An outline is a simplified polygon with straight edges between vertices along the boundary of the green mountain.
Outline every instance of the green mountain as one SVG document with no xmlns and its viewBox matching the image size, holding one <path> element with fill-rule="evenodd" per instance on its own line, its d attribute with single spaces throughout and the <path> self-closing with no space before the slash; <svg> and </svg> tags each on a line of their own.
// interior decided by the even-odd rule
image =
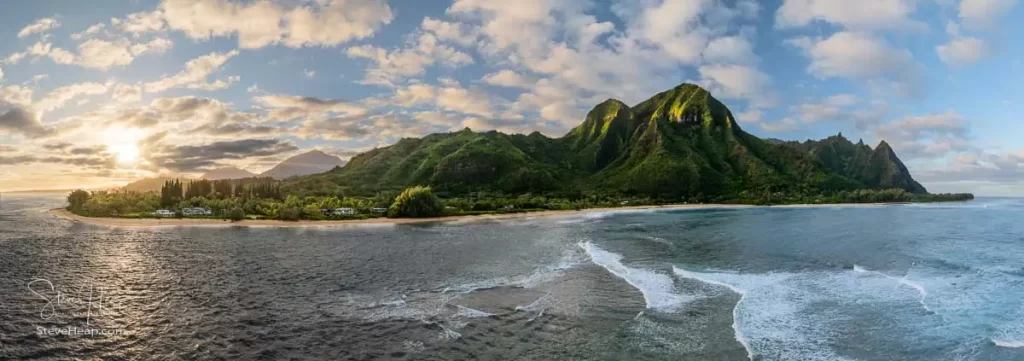
<svg viewBox="0 0 1024 361">
<path fill-rule="evenodd" d="M 795 142 L 767 141 L 742 131 L 728 108 L 699 86 L 683 84 L 631 107 L 614 99 L 601 103 L 588 113 L 582 124 L 560 138 L 549 138 L 536 132 L 526 135 L 492 132 L 478 133 L 468 130 L 402 139 L 393 145 L 372 150 L 353 157 L 348 164 L 325 173 L 296 177 L 285 182 L 282 189 L 287 193 L 308 194 L 365 194 L 417 185 L 428 185 L 441 192 L 455 195 L 480 191 L 513 193 L 640 195 L 666 199 L 692 198 L 714 200 L 740 199 L 765 194 L 826 194 L 847 190 L 900 188 L 913 193 L 927 193 L 923 186 L 916 182 L 888 144 L 883 141 L 874 149 L 862 144 L 854 144 L 840 135 L 820 141 Z"/>
</svg>

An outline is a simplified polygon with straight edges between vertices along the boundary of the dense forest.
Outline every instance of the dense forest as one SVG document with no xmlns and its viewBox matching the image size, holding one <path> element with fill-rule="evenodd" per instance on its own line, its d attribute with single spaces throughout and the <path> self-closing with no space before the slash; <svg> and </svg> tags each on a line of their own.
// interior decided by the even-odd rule
<svg viewBox="0 0 1024 361">
<path fill-rule="evenodd" d="M 731 203 L 756 204 L 902 202 L 921 202 L 974 199 L 970 194 L 931 194 L 910 176 L 910 172 L 885 140 L 873 148 L 860 142 L 855 144 L 840 134 L 820 141 L 790 142 L 763 140 L 742 130 L 729 110 L 705 90 L 693 84 L 683 84 L 631 107 L 617 100 L 604 101 L 588 113 L 583 123 L 561 138 L 549 138 L 537 132 L 526 135 L 494 132 L 477 133 L 468 129 L 399 140 L 396 144 L 359 154 L 342 167 L 318 174 L 294 177 L 281 182 L 268 178 L 233 180 L 166 181 L 160 193 L 74 191 L 69 197 L 69 209 L 79 214 L 103 216 L 144 216 L 158 207 L 178 210 L 189 207 L 211 208 L 218 218 L 259 217 L 281 219 L 324 219 L 323 209 L 343 207 L 359 210 L 357 217 L 377 216 L 369 210 L 389 207 L 388 216 L 414 216 L 480 213 L 678 203 Z"/>
</svg>

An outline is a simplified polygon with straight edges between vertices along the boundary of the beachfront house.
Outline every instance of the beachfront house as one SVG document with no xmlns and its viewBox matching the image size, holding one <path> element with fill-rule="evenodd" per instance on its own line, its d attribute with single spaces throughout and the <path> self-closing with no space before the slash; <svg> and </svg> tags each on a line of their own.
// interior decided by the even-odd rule
<svg viewBox="0 0 1024 361">
<path fill-rule="evenodd" d="M 211 209 L 202 207 L 189 207 L 182 209 L 182 214 L 186 216 L 208 216 L 213 214 Z"/>
<path fill-rule="evenodd" d="M 170 217 L 174 216 L 174 212 L 169 210 L 163 209 L 159 209 L 152 213 L 156 216 L 163 217 Z"/>
<path fill-rule="evenodd" d="M 332 211 L 332 215 L 336 216 L 349 215 L 354 215 L 358 212 L 353 208 L 337 208 Z"/>
<path fill-rule="evenodd" d="M 387 208 L 381 208 L 377 207 L 379 208 L 372 208 L 372 211 L 376 213 L 385 213 L 387 212 Z"/>
</svg>

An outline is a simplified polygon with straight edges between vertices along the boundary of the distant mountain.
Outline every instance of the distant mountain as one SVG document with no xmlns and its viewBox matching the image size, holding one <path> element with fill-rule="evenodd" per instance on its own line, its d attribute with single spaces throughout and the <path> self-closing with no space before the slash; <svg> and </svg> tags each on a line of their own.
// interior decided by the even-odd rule
<svg viewBox="0 0 1024 361">
<path fill-rule="evenodd" d="M 198 178 L 201 179 L 214 180 L 229 179 L 238 179 L 254 177 L 257 175 L 251 172 L 232 166 L 228 167 L 222 167 L 207 172 Z"/>
<path fill-rule="evenodd" d="M 184 182 L 188 182 L 185 178 L 165 177 L 153 177 L 149 178 L 145 178 L 129 183 L 120 189 L 129 191 L 142 192 L 160 191 L 165 182 L 176 179 L 180 179 Z"/>
<path fill-rule="evenodd" d="M 336 167 L 342 166 L 347 163 L 336 156 L 330 155 L 318 150 L 313 150 L 286 159 L 277 165 L 261 174 L 261 176 L 277 179 L 283 179 L 298 175 L 306 175 L 326 172 Z"/>
<path fill-rule="evenodd" d="M 354 156 L 346 166 L 325 173 L 291 178 L 282 186 L 286 192 L 302 194 L 366 194 L 416 185 L 428 185 L 448 194 L 463 194 L 480 191 L 513 194 L 610 194 L 643 195 L 664 199 L 694 198 L 712 200 L 748 199 L 766 194 L 820 194 L 847 190 L 901 188 L 910 192 L 925 193 L 887 143 L 883 142 L 873 149 L 862 144 L 856 145 L 841 137 L 804 143 L 763 140 L 742 130 L 729 109 L 698 85 L 682 84 L 631 107 L 614 99 L 603 102 L 588 113 L 582 124 L 560 138 L 549 138 L 537 132 L 528 135 L 462 131 L 429 135 L 423 138 L 405 138 L 390 146 L 376 149 Z"/>
</svg>

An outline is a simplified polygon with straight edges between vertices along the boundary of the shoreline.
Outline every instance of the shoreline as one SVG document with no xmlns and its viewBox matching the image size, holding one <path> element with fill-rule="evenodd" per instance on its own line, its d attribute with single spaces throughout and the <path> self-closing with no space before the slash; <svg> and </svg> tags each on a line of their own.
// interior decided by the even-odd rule
<svg viewBox="0 0 1024 361">
<path fill-rule="evenodd" d="M 750 205 L 722 204 L 674 204 L 670 205 L 658 205 L 594 208 L 575 210 L 553 210 L 500 214 L 447 216 L 423 218 L 390 218 L 384 217 L 356 220 L 307 220 L 293 221 L 271 220 L 250 220 L 232 221 L 220 219 L 182 218 L 137 218 L 91 217 L 76 215 L 62 208 L 51 209 L 46 212 L 59 218 L 82 223 L 112 227 L 152 227 L 175 226 L 254 226 L 292 228 L 299 227 L 323 227 L 353 225 L 382 225 L 468 221 L 478 221 L 543 217 L 570 217 L 590 213 L 627 211 L 720 208 L 746 208 L 757 207 Z"/>
</svg>

